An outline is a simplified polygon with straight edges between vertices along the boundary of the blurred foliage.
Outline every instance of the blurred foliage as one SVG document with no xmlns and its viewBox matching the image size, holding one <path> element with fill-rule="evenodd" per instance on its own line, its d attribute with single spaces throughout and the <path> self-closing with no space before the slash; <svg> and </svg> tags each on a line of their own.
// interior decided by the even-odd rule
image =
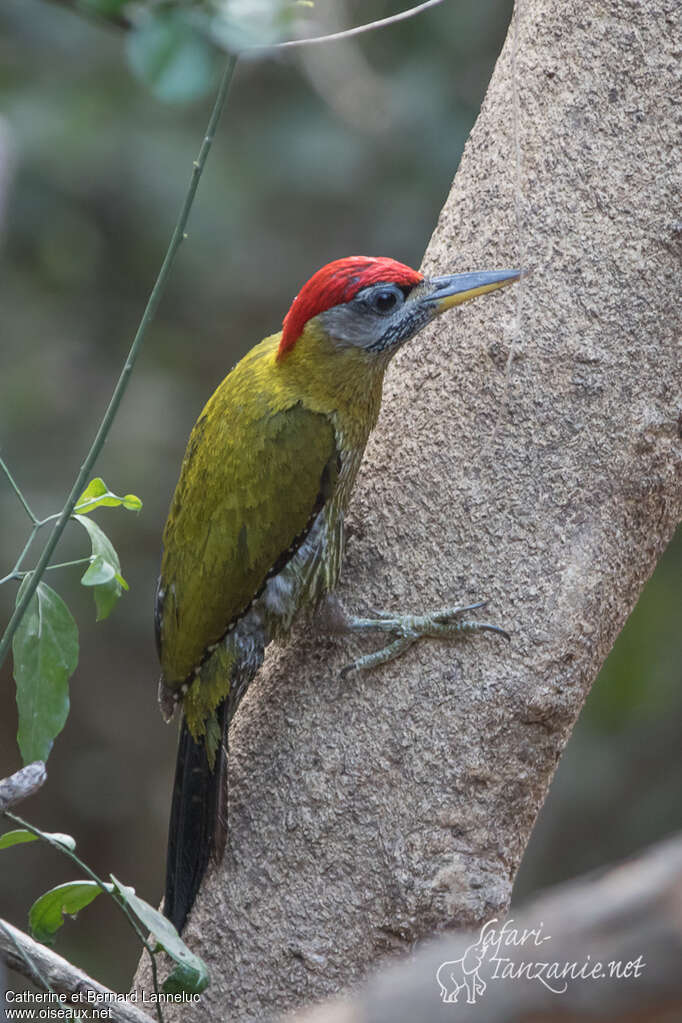
<svg viewBox="0 0 682 1023">
<path fill-rule="evenodd" d="M 72 713 L 51 755 L 49 784 L 24 809 L 41 827 L 75 834 L 84 859 L 100 873 L 125 877 L 154 905 L 161 895 L 176 730 L 163 727 L 156 705 L 152 610 L 163 523 L 190 428 L 209 393 L 234 361 L 259 338 L 276 329 L 297 288 L 320 264 L 344 254 L 367 252 L 418 264 L 438 216 L 507 27 L 512 0 L 458 0 L 398 26 L 352 41 L 242 61 L 172 280 L 98 469 L 116 493 L 133 490 L 145 501 L 143 516 L 118 516 L 109 529 L 132 588 L 110 622 L 91 624 L 92 612 L 77 570 L 64 583 L 64 594 L 82 628 L 80 663 L 72 681 Z M 146 55 L 135 57 L 140 38 L 37 0 L 5 0 L 0 13 L 0 231 L 3 241 L 0 299 L 3 308 L 0 420 L 2 452 L 39 515 L 59 507 L 93 436 L 160 263 L 205 123 L 207 101 L 187 102 L 214 73 L 215 50 L 191 50 L 198 35 L 180 33 L 180 65 L 167 58 L 175 36 L 151 34 Z M 682 545 L 679 540 L 663 567 L 667 588 L 638 607 L 623 641 L 631 647 L 600 681 L 559 773 L 525 877 L 526 889 L 642 844 L 680 816 L 671 744 L 680 724 L 679 579 Z M 58 949 L 111 986 L 126 988 L 137 958 L 136 943 L 100 899 L 76 925 L 64 924 Z M 25 927 L 27 907 L 47 887 L 66 880 L 60 861 L 35 845 L 3 851 L 0 912 Z M 340 5 L 339 0 L 317 0 L 310 26 L 354 24 L 387 15 L 403 5 L 375 0 Z M 9 488 L 0 486 L 2 572 L 10 568 L 25 534 L 25 517 Z M 0 721 L 0 777 L 18 767 L 13 689 L 7 672 Z M 82 555 L 82 539 L 73 525 L 60 548 L 60 561 Z M 0 588 L 0 621 L 7 619 L 16 593 Z M 121 12 L 116 0 L 86 0 Z M 7 192 L 7 164 L 15 169 Z"/>
<path fill-rule="evenodd" d="M 205 96 L 217 81 L 220 61 L 218 51 L 201 35 L 184 12 L 169 11 L 151 18 L 129 35 L 127 42 L 127 53 L 131 68 L 159 99 L 168 102 L 191 101 Z"/>
</svg>

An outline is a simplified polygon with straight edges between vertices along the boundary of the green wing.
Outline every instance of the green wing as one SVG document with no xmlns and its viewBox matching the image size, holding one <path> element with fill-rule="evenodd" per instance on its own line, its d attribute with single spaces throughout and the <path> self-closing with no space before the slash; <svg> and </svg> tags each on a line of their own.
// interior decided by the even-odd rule
<svg viewBox="0 0 682 1023">
<path fill-rule="evenodd" d="M 244 388 L 234 389 L 230 374 L 212 397 L 191 434 L 165 531 L 157 616 L 162 667 L 167 685 L 177 688 L 199 663 L 207 647 L 221 639 L 230 623 L 245 611 L 275 565 L 284 565 L 291 545 L 309 526 L 335 484 L 338 467 L 334 430 L 328 418 L 298 405 L 272 412 L 263 394 L 245 396 Z"/>
</svg>

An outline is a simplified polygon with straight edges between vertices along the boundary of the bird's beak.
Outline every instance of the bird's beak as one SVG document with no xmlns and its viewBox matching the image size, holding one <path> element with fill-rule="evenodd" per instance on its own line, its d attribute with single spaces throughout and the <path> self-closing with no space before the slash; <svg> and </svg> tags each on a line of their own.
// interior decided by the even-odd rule
<svg viewBox="0 0 682 1023">
<path fill-rule="evenodd" d="M 427 282 L 430 287 L 428 294 L 424 296 L 425 300 L 434 305 L 436 314 L 484 294 L 509 285 L 519 280 L 524 272 L 520 270 L 500 270 L 495 271 L 463 273 L 434 277 Z"/>
</svg>

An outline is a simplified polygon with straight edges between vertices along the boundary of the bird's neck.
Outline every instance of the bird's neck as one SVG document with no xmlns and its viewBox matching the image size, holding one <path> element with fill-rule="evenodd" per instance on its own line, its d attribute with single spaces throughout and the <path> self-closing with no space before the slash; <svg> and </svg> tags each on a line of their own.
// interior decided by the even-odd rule
<svg viewBox="0 0 682 1023">
<path fill-rule="evenodd" d="M 282 385 L 295 394 L 306 407 L 331 417 L 346 446 L 362 450 L 378 418 L 381 401 L 383 379 L 388 359 L 355 346 L 338 346 L 315 322 L 309 322 L 293 348 L 280 359 L 276 360 L 275 371 Z"/>
</svg>

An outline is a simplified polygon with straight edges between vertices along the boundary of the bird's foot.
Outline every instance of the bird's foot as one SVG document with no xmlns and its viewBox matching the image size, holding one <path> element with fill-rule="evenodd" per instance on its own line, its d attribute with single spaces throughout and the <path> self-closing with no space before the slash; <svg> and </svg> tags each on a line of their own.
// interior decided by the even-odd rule
<svg viewBox="0 0 682 1023">
<path fill-rule="evenodd" d="M 389 643 L 377 651 L 360 657 L 342 669 L 342 677 L 353 670 L 367 670 L 386 663 L 398 657 L 417 641 L 424 638 L 451 638 L 469 633 L 483 631 L 494 632 L 509 640 L 509 634 L 500 627 L 488 623 L 462 619 L 462 615 L 486 606 L 487 600 L 464 606 L 440 609 L 424 615 L 396 615 L 382 611 L 374 611 L 371 618 L 347 616 L 345 622 L 345 630 L 352 632 L 383 632 L 395 637 Z"/>
</svg>

